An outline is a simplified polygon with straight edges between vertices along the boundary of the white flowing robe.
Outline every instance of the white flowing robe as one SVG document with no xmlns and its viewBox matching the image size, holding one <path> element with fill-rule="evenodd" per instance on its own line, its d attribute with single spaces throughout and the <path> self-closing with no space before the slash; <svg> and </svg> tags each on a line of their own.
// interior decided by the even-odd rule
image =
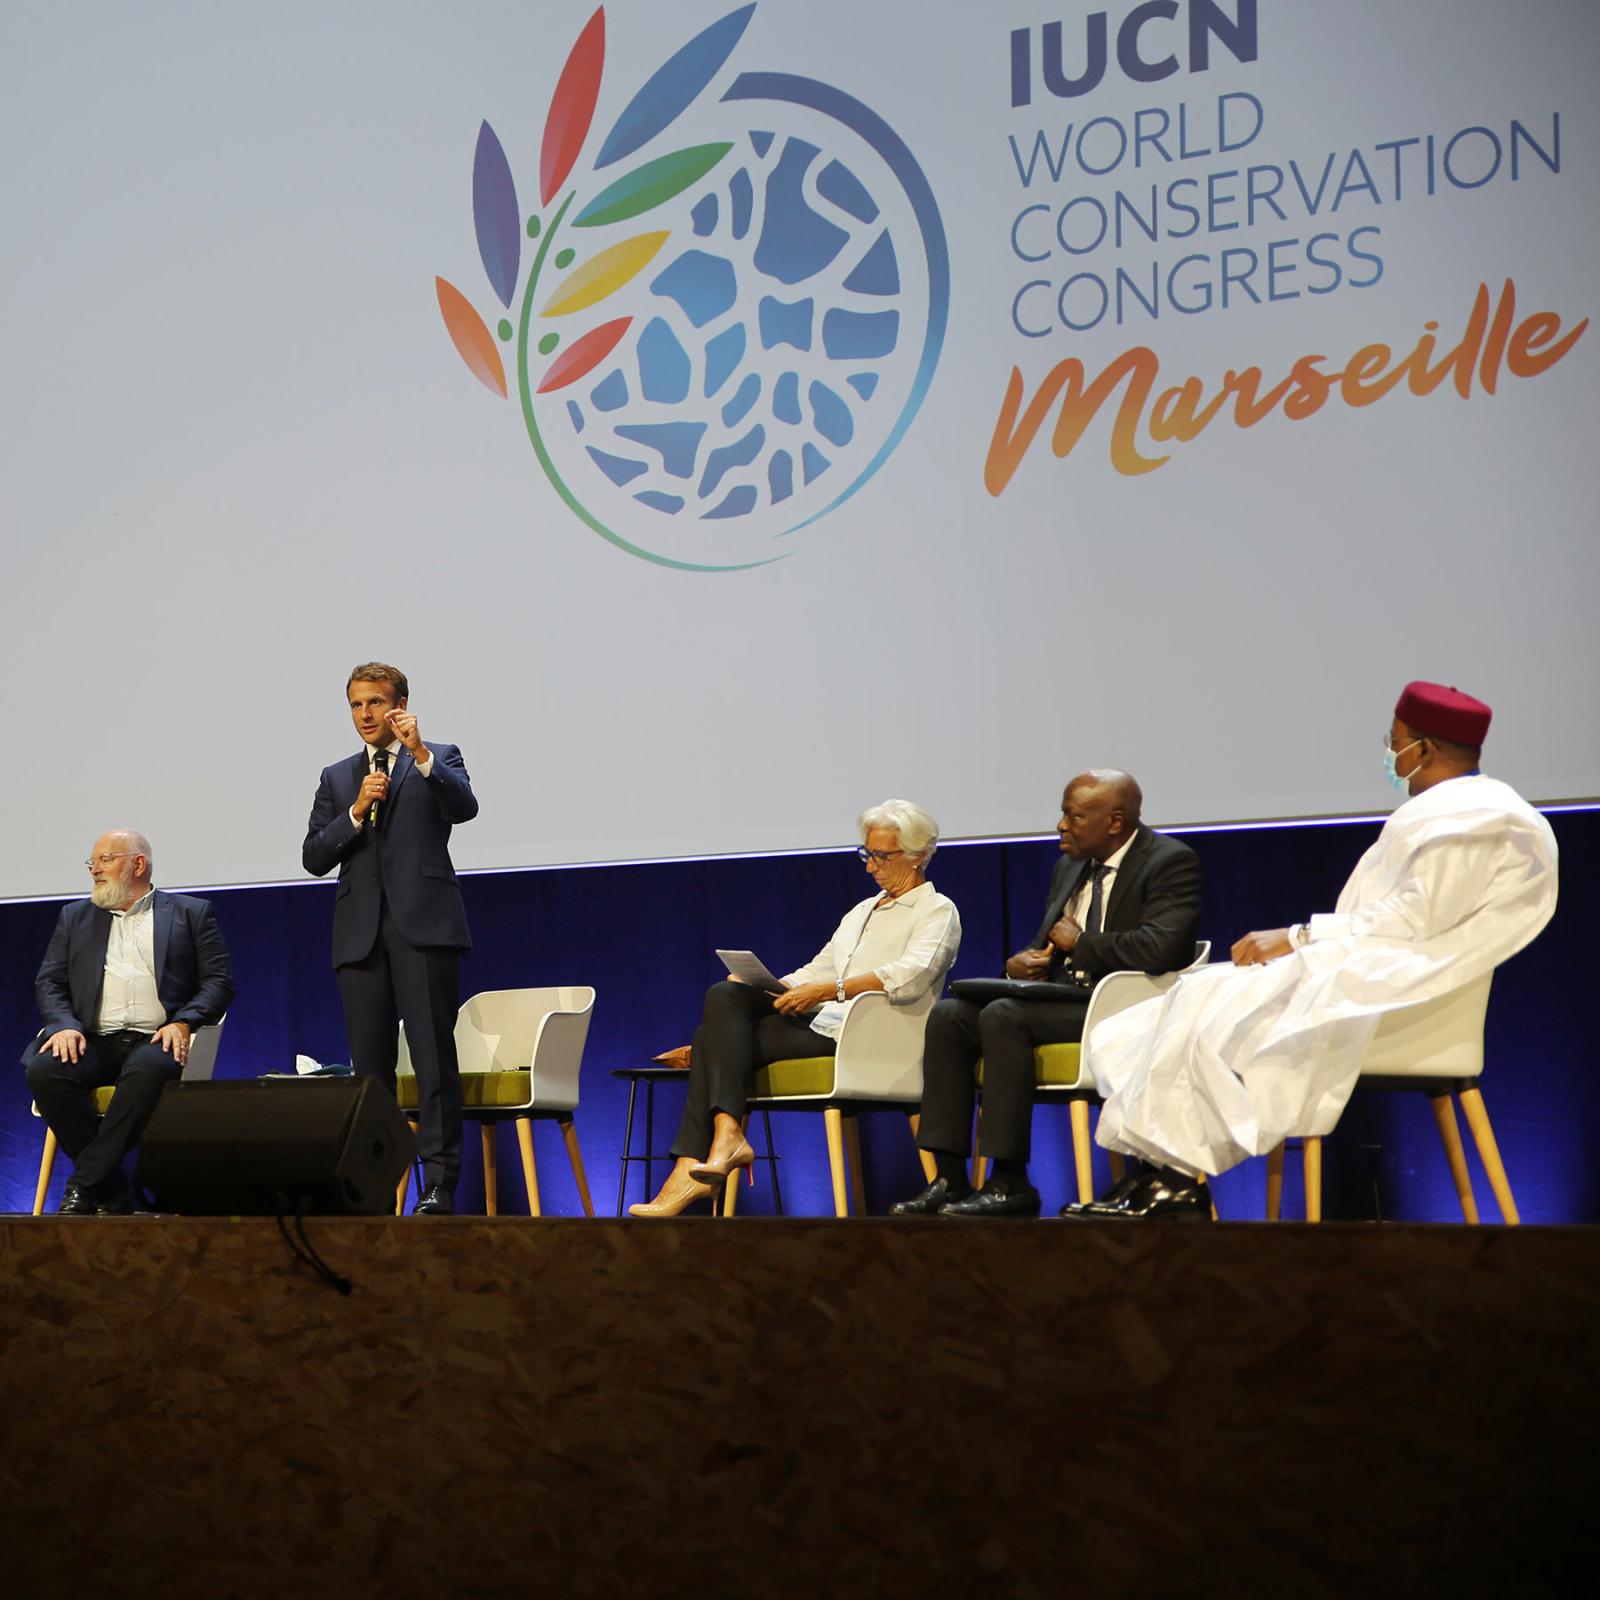
<svg viewBox="0 0 1600 1600">
<path fill-rule="evenodd" d="M 1507 785 L 1490 777 L 1470 776 L 1441 782 L 1399 806 L 1349 878 L 1332 913 L 1311 918 L 1309 943 L 1263 965 L 1218 964 L 1184 976 L 1166 993 L 1097 1024 L 1092 1041 L 1092 1072 L 1106 1099 L 1096 1136 L 1102 1146 L 1197 1175 L 1219 1173 L 1250 1156 L 1268 1153 L 1286 1136 L 1331 1133 L 1355 1085 L 1368 1043 L 1383 1012 L 1436 998 L 1477 979 L 1530 942 L 1550 919 L 1557 895 L 1557 847 L 1548 822 Z"/>
</svg>

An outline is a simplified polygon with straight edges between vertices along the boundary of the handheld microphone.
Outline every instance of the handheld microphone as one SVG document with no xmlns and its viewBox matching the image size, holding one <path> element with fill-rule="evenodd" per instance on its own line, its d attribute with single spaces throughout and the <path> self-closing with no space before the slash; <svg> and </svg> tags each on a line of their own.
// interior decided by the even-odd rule
<svg viewBox="0 0 1600 1600">
<path fill-rule="evenodd" d="M 385 749 L 378 749 L 374 756 L 374 769 L 385 774 L 389 771 L 389 752 Z M 369 810 L 368 821 L 370 827 L 376 830 L 379 813 L 379 801 L 374 799 Z"/>
</svg>

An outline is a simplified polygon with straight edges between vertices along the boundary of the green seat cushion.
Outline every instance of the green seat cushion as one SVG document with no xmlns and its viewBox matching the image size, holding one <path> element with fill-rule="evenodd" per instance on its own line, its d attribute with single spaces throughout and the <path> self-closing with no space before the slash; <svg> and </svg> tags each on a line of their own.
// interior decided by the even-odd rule
<svg viewBox="0 0 1600 1600">
<path fill-rule="evenodd" d="M 754 1097 L 759 1098 L 829 1095 L 832 1091 L 835 1077 L 835 1060 L 831 1055 L 777 1061 L 758 1069 L 755 1076 Z"/>
<path fill-rule="evenodd" d="M 463 1109 L 468 1112 L 518 1108 L 527 1105 L 531 1094 L 531 1074 L 528 1070 L 516 1071 L 461 1073 L 461 1081 Z M 416 1110 L 419 1105 L 417 1082 L 412 1074 L 397 1077 L 397 1098 L 401 1110 Z"/>
<path fill-rule="evenodd" d="M 1034 1052 L 1036 1084 L 1040 1086 L 1075 1087 L 1079 1081 L 1081 1045 L 1075 1042 L 1051 1044 L 1035 1048 Z M 977 1070 L 977 1082 L 982 1086 L 984 1063 L 980 1058 Z"/>
<path fill-rule="evenodd" d="M 1074 1087 L 1079 1082 L 1080 1070 L 1081 1044 L 1073 1042 L 1045 1045 L 1035 1049 L 1036 1083 L 1043 1086 Z"/>
</svg>

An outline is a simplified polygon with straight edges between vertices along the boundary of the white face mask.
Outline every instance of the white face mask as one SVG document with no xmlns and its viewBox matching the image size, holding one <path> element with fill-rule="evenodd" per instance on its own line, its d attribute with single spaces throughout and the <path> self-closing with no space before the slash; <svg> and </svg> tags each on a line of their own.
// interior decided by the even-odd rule
<svg viewBox="0 0 1600 1600">
<path fill-rule="evenodd" d="M 1403 777 L 1398 773 L 1396 764 L 1398 756 L 1415 747 L 1422 742 L 1419 738 L 1396 752 L 1386 740 L 1384 755 L 1385 774 L 1391 786 L 1401 793 L 1409 795 L 1409 776 Z"/>
</svg>

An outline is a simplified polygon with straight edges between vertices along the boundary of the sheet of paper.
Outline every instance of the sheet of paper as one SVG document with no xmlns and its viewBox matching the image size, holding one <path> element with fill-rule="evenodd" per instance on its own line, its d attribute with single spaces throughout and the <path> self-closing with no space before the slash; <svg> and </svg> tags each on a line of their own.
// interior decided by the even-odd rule
<svg viewBox="0 0 1600 1600">
<path fill-rule="evenodd" d="M 781 993 L 784 986 L 752 951 L 719 950 L 715 953 L 723 962 L 729 973 L 747 983 L 773 993 Z"/>
</svg>

